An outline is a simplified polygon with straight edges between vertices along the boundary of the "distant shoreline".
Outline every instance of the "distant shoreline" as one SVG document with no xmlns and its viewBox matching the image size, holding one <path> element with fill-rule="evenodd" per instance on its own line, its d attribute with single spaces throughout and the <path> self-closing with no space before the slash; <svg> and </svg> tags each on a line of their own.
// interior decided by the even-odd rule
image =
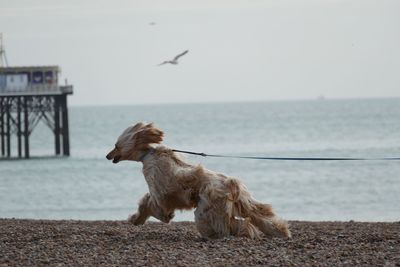
<svg viewBox="0 0 400 267">
<path fill-rule="evenodd" d="M 375 266 L 379 265 L 394 266 L 400 262 L 400 222 L 320 222 L 290 221 L 293 239 L 272 239 L 265 237 L 259 241 L 233 237 L 216 240 L 204 240 L 199 237 L 193 222 L 177 222 L 166 224 L 150 222 L 138 227 L 130 225 L 123 221 L 95 221 L 0 219 L 0 266 L 31 265 L 119 265 L 150 266 L 154 265 L 175 266 L 217 266 L 290 265 L 366 265 Z"/>
</svg>

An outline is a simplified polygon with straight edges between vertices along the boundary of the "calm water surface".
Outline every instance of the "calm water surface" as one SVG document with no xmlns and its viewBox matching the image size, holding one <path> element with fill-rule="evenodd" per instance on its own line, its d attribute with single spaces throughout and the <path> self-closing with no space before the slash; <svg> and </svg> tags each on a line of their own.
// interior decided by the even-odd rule
<svg viewBox="0 0 400 267">
<path fill-rule="evenodd" d="M 110 163 L 105 158 L 106 153 L 112 148 L 118 135 L 129 125 L 139 121 L 153 122 L 166 133 L 165 144 L 177 149 L 219 154 L 271 156 L 330 157 L 400 157 L 400 99 L 382 99 L 378 100 L 339 100 L 249 103 L 135 106 L 95 107 L 70 107 L 71 158 L 53 158 L 39 157 L 28 160 L 0 160 L 0 217 L 55 219 L 126 219 L 134 210 L 140 197 L 147 192 L 147 186 L 141 172 L 141 164 L 132 162 Z M 272 204 L 279 215 L 287 219 L 298 220 L 335 220 L 396 221 L 400 219 L 400 161 L 368 161 L 298 162 L 211 158 L 185 156 L 190 162 L 240 178 L 248 187 L 256 199 Z M 53 135 L 45 125 L 38 125 L 31 137 L 31 155 L 36 156 L 54 155 Z M 175 220 L 193 220 L 193 212 L 178 212 Z"/>
</svg>

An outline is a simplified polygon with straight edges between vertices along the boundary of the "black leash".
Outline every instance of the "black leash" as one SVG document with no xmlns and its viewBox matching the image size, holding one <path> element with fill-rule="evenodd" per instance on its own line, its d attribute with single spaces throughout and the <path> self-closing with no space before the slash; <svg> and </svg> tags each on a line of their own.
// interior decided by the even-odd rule
<svg viewBox="0 0 400 267">
<path fill-rule="evenodd" d="M 331 158 L 323 157 L 267 157 L 245 156 L 222 155 L 208 154 L 188 151 L 173 149 L 171 150 L 174 152 L 189 154 L 196 155 L 204 157 L 211 157 L 230 158 L 249 159 L 270 160 L 303 161 L 355 161 L 378 160 L 400 160 L 400 158 L 391 157 L 387 158 L 362 158 L 340 157 L 335 157 Z"/>
</svg>

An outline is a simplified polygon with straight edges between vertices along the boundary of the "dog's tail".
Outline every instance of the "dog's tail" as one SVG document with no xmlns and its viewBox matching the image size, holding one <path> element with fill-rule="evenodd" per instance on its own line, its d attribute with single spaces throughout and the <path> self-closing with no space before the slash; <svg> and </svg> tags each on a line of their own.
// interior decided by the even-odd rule
<svg viewBox="0 0 400 267">
<path fill-rule="evenodd" d="M 232 218 L 238 217 L 244 219 L 249 218 L 252 224 L 265 234 L 269 236 L 286 237 L 292 237 L 287 222 L 275 215 L 272 209 L 271 205 L 258 202 L 252 198 L 245 185 L 236 179 L 227 178 L 224 183 L 228 190 L 226 206 L 226 213 Z"/>
</svg>

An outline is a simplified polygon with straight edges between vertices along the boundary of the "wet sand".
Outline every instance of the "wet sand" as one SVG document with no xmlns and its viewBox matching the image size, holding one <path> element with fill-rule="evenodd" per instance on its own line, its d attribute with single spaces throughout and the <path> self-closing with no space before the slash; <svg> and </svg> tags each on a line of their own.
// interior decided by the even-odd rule
<svg viewBox="0 0 400 267">
<path fill-rule="evenodd" d="M 199 237 L 193 222 L 181 222 L 166 224 L 150 222 L 142 226 L 132 226 L 123 221 L 73 221 L 0 219 L 0 266 L 60 266 L 64 265 L 75 266 L 89 265 L 118 266 L 239 266 L 302 266 L 306 265 L 321 266 L 349 266 L 353 265 L 372 266 L 400 266 L 400 222 L 386 223 L 339 222 L 314 222 L 290 221 L 293 239 L 264 238 L 259 241 L 233 237 L 216 240 L 205 240 Z"/>
</svg>

